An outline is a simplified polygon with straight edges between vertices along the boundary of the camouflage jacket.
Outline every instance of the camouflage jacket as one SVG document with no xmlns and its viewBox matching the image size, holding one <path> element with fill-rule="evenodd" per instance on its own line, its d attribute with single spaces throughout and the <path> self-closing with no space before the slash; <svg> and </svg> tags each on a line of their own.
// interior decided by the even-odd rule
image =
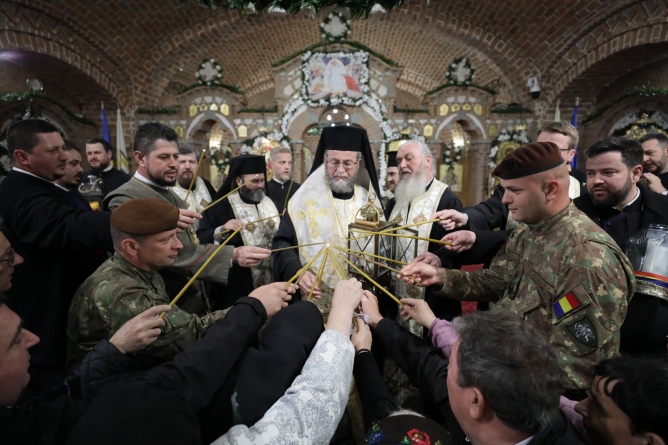
<svg viewBox="0 0 668 445">
<path fill-rule="evenodd" d="M 618 355 L 621 328 L 635 287 L 633 269 L 629 261 L 609 236 L 571 203 L 566 209 L 543 221 L 531 225 L 520 224 L 494 258 L 489 268 L 470 273 L 448 269 L 446 283 L 437 294 L 459 300 L 491 301 L 516 313 L 548 337 L 564 372 L 564 384 L 567 389 L 587 389 L 593 377 L 593 366 L 601 360 Z"/>
<path fill-rule="evenodd" d="M 166 293 L 163 280 L 157 272 L 144 271 L 132 265 L 116 252 L 113 257 L 109 259 L 79 287 L 70 305 L 67 330 L 68 344 L 68 365 L 77 364 L 101 339 L 110 339 L 123 324 L 150 307 L 169 303 L 170 299 Z M 163 359 L 170 359 L 192 342 L 201 338 L 210 326 L 224 317 L 223 311 L 217 311 L 201 317 L 187 312 L 174 306 L 165 318 L 166 323 L 161 334 L 155 342 L 136 354 Z"/>
</svg>

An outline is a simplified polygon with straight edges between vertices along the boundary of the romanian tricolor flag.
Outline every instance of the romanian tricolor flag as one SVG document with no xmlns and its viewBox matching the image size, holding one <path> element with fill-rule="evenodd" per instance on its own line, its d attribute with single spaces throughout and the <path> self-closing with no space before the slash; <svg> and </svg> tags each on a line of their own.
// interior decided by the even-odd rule
<svg viewBox="0 0 668 445">
<path fill-rule="evenodd" d="M 561 298 L 555 303 L 553 305 L 554 312 L 558 319 L 580 306 L 580 303 L 575 296 L 573 292 L 569 292 L 567 295 Z"/>
</svg>

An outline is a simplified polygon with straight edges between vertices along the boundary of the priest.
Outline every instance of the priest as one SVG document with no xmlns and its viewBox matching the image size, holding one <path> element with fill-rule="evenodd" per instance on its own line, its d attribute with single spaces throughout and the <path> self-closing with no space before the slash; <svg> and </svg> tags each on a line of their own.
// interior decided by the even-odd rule
<svg viewBox="0 0 668 445">
<path fill-rule="evenodd" d="M 244 154 L 231 159 L 228 176 L 215 197 L 214 202 L 229 194 L 229 196 L 204 213 L 196 234 L 201 242 L 221 244 L 237 229 L 243 227 L 227 244 L 233 246 L 252 246 L 269 249 L 280 222 L 279 203 L 275 202 L 265 194 L 266 174 L 266 162 L 263 156 Z M 251 268 L 235 265 L 231 268 L 222 304 L 223 308 L 231 306 L 239 297 L 246 296 L 256 288 L 272 282 L 271 257 L 267 257 Z M 236 188 L 240 190 L 228 194 Z"/>
<path fill-rule="evenodd" d="M 397 152 L 396 159 L 399 171 L 399 181 L 394 191 L 395 197 L 388 202 L 386 210 L 386 219 L 395 223 L 399 226 L 418 223 L 427 221 L 436 211 L 451 209 L 462 211 L 463 206 L 459 198 L 447 185 L 434 177 L 435 163 L 431 152 L 425 144 L 415 139 L 403 144 Z M 457 301 L 434 301 L 432 292 L 426 289 L 411 285 L 395 279 L 395 290 L 398 295 L 421 299 L 426 299 L 438 317 L 449 320 L 461 314 L 461 304 Z M 395 258 L 410 263 L 414 258 L 414 249 L 408 247 L 417 244 L 417 253 L 434 252 L 440 248 L 441 244 L 420 240 L 397 238 L 397 251 L 404 253 L 402 258 Z M 419 237 L 439 240 L 448 233 L 439 223 L 430 223 L 412 227 Z M 418 335 L 423 329 L 412 320 L 408 322 L 409 330 Z M 401 323 L 405 322 L 401 317 Z"/>
<path fill-rule="evenodd" d="M 274 252 L 274 281 L 288 281 L 323 248 L 326 243 L 346 247 L 349 224 L 353 222 L 359 209 L 369 201 L 370 191 L 359 185 L 358 178 L 367 175 L 374 195 L 373 203 L 381 209 L 379 187 L 368 137 L 364 129 L 346 126 L 324 127 L 310 175 L 289 202 L 273 244 L 274 249 L 286 247 L 318 243 L 314 245 Z M 303 274 L 298 283 L 302 298 L 306 298 L 313 288 L 313 296 L 320 311 L 325 317 L 330 313 L 332 293 L 338 279 L 331 267 L 325 267 L 320 287 L 316 283 L 315 274 L 323 257 L 314 262 L 310 270 Z M 329 258 L 327 264 L 331 265 Z"/>
</svg>

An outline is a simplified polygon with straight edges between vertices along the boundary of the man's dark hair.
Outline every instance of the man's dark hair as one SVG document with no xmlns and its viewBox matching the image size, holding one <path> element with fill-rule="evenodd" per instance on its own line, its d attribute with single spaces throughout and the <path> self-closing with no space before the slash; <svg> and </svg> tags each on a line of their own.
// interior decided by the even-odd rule
<svg viewBox="0 0 668 445">
<path fill-rule="evenodd" d="M 185 155 L 193 153 L 196 155 L 196 160 L 199 161 L 200 154 L 198 150 L 193 146 L 191 144 L 179 142 L 178 145 L 179 150 L 179 154 Z"/>
<path fill-rule="evenodd" d="M 69 139 L 64 139 L 64 142 L 65 144 L 63 148 L 64 151 L 74 150 L 80 153 L 81 153 L 80 149 L 78 147 L 75 142 Z"/>
<path fill-rule="evenodd" d="M 11 158 L 15 150 L 23 150 L 29 153 L 39 144 L 39 139 L 37 135 L 41 133 L 59 133 L 59 130 L 52 124 L 44 120 L 38 119 L 29 119 L 16 122 L 9 127 L 7 131 L 7 149 Z"/>
<path fill-rule="evenodd" d="M 459 336 L 459 346 L 456 358 L 458 370 L 457 385 L 463 388 L 478 388 L 494 414 L 509 428 L 533 434 L 550 424 L 559 414 L 559 400 L 563 389 L 562 374 L 557 358 L 546 337 L 515 314 L 507 310 L 495 308 L 489 311 L 478 311 L 456 318 L 453 322 L 453 326 Z"/>
<path fill-rule="evenodd" d="M 641 144 L 636 140 L 618 137 L 610 137 L 597 142 L 585 151 L 585 155 L 589 158 L 594 157 L 607 152 L 619 152 L 622 158 L 622 162 L 630 169 L 637 166 L 642 165 L 643 159 L 643 150 Z"/>
<path fill-rule="evenodd" d="M 620 410 L 628 416 L 631 422 L 630 428 L 632 434 L 654 433 L 661 437 L 664 442 L 668 443 L 668 402 L 668 361 L 664 359 L 646 359 L 624 357 L 603 360 L 594 367 L 594 375 L 608 379 L 604 385 L 603 390 L 614 402 Z"/>
<path fill-rule="evenodd" d="M 155 149 L 155 142 L 160 139 L 170 142 L 178 142 L 178 135 L 172 128 L 160 123 L 147 123 L 140 126 L 138 129 L 134 139 L 134 150 L 139 152 L 146 156 Z"/>
<path fill-rule="evenodd" d="M 106 152 L 113 152 L 113 146 L 103 138 L 91 138 L 85 143 L 88 144 L 101 144 Z"/>
<path fill-rule="evenodd" d="M 652 140 L 657 140 L 658 143 L 661 148 L 666 148 L 668 145 L 668 136 L 665 135 L 661 133 L 651 133 L 646 135 L 639 139 L 639 141 L 641 144 L 647 141 Z"/>
</svg>

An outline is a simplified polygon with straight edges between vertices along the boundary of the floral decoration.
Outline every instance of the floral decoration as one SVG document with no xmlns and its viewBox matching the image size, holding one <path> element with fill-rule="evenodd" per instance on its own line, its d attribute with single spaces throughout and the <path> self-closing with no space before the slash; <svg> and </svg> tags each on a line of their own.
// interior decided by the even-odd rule
<svg viewBox="0 0 668 445">
<path fill-rule="evenodd" d="M 490 171 L 494 169 L 502 159 L 506 156 L 509 151 L 522 145 L 530 142 L 527 134 L 525 130 L 507 130 L 503 129 L 499 134 L 492 142 L 488 165 L 490 169 Z M 489 190 L 492 190 L 496 184 L 496 180 L 494 176 L 490 175 Z"/>
<path fill-rule="evenodd" d="M 197 84 L 210 86 L 213 85 L 221 86 L 222 72 L 222 66 L 213 58 L 207 58 L 202 61 L 198 67 L 196 74 Z"/>
<path fill-rule="evenodd" d="M 457 146 L 453 145 L 444 147 L 443 161 L 445 165 L 451 165 L 458 164 L 462 157 L 462 147 Z"/>
<path fill-rule="evenodd" d="M 351 25 L 349 20 L 340 12 L 330 12 L 320 24 L 321 37 L 329 42 L 339 42 L 347 38 L 351 32 Z"/>
<path fill-rule="evenodd" d="M 231 159 L 233 155 L 232 151 L 228 146 L 224 146 L 217 148 L 213 149 L 210 154 L 210 160 L 212 164 L 216 166 L 219 172 L 224 173 L 226 169 L 230 164 Z"/>
<path fill-rule="evenodd" d="M 291 149 L 289 143 L 290 139 L 283 133 L 278 131 L 271 132 L 264 132 L 256 137 L 245 140 L 241 148 L 241 153 L 252 153 L 257 151 L 257 150 L 262 144 L 264 140 L 268 140 L 280 143 L 281 146 L 286 148 Z"/>
<path fill-rule="evenodd" d="M 475 70 L 471 65 L 469 59 L 465 57 L 460 57 L 455 59 L 450 65 L 446 73 L 446 85 L 451 86 L 470 86 L 475 76 L 474 74 Z"/>
</svg>

